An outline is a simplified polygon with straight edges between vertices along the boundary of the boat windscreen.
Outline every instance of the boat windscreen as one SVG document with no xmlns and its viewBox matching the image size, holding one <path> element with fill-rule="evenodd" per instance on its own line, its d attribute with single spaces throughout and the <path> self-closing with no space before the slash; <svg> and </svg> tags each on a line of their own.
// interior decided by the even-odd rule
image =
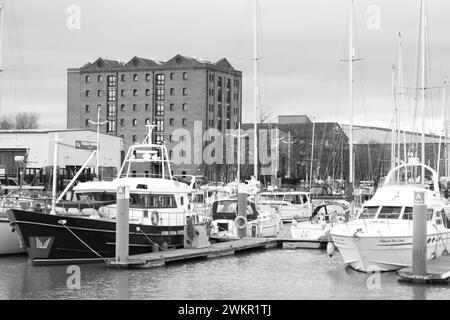
<svg viewBox="0 0 450 320">
<path fill-rule="evenodd" d="M 379 219 L 398 219 L 400 215 L 402 207 L 390 206 L 383 206 L 380 211 L 380 212 L 377 217 Z"/>
<path fill-rule="evenodd" d="M 379 207 L 377 206 L 373 206 L 375 207 L 364 207 L 364 208 L 360 215 L 358 219 L 371 219 L 375 217 L 377 212 L 378 212 Z"/>
<path fill-rule="evenodd" d="M 223 201 L 217 204 L 216 214 L 217 213 L 230 213 L 237 214 L 237 202 L 233 201 Z"/>
</svg>

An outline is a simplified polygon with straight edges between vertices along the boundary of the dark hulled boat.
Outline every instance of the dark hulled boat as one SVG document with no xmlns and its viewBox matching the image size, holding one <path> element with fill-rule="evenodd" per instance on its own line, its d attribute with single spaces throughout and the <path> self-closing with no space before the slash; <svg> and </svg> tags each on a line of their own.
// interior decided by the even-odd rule
<svg viewBox="0 0 450 320">
<path fill-rule="evenodd" d="M 116 180 L 88 182 L 77 185 L 74 189 L 75 201 L 62 203 L 52 208 L 52 213 L 14 209 L 7 212 L 8 218 L 17 231 L 33 264 L 39 265 L 48 264 L 65 264 L 100 261 L 115 256 L 116 224 L 116 191 L 118 186 L 128 186 L 130 194 L 129 219 L 129 254 L 137 254 L 151 252 L 156 247 L 163 249 L 182 247 L 184 243 L 183 231 L 189 217 L 194 216 L 190 198 L 192 190 L 189 186 L 172 179 L 170 165 L 165 144 L 151 144 L 151 129 L 144 143 L 130 146 L 118 176 Z M 92 205 L 86 209 L 86 204 Z"/>
</svg>

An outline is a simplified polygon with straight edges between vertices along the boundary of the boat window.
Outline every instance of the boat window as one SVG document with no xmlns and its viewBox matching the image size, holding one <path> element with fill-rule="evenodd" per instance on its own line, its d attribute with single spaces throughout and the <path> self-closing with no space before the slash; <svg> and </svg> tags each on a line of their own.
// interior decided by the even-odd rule
<svg viewBox="0 0 450 320">
<path fill-rule="evenodd" d="M 444 209 L 442 212 L 443 222 L 444 226 L 448 229 L 450 229 L 450 213 L 446 212 L 445 211 Z"/>
<path fill-rule="evenodd" d="M 237 214 L 237 202 L 233 201 L 224 201 L 217 204 L 217 210 L 216 208 L 217 213 L 230 213 Z"/>
<path fill-rule="evenodd" d="M 287 195 L 284 197 L 284 201 L 289 202 L 293 204 L 297 203 L 295 201 L 295 197 L 292 195 Z"/>
<path fill-rule="evenodd" d="M 279 201 L 283 201 L 284 199 L 284 195 L 275 195 L 273 198 L 273 200 Z"/>
<path fill-rule="evenodd" d="M 428 209 L 427 212 L 427 221 L 431 221 L 433 216 L 433 209 Z"/>
<path fill-rule="evenodd" d="M 308 204 L 308 197 L 305 195 L 301 195 L 302 200 L 302 204 Z"/>
<path fill-rule="evenodd" d="M 412 220 L 413 218 L 413 213 L 412 215 L 413 209 L 412 207 L 405 207 L 404 212 L 402 218 L 404 220 Z"/>
<path fill-rule="evenodd" d="M 134 207 L 153 208 L 159 208 L 163 209 L 168 208 L 176 208 L 176 203 L 175 199 L 173 195 L 146 195 L 130 194 L 130 206 Z"/>
<path fill-rule="evenodd" d="M 116 200 L 116 195 L 113 193 L 107 192 L 103 191 L 105 192 L 97 192 L 77 193 L 75 198 L 79 201 L 112 201 Z"/>
<path fill-rule="evenodd" d="M 436 214 L 436 225 L 440 225 L 443 224 L 443 218 L 442 220 L 441 212 L 437 211 L 436 210 L 435 216 Z"/>
<path fill-rule="evenodd" d="M 250 203 L 249 205 L 248 203 L 247 208 L 247 215 L 253 215 L 254 213 L 253 209 Z"/>
<path fill-rule="evenodd" d="M 361 218 L 367 219 L 371 219 L 375 217 L 377 212 L 378 212 L 379 207 L 364 207 L 364 208 L 359 217 L 359 219 L 363 219 Z"/>
<path fill-rule="evenodd" d="M 398 219 L 400 215 L 402 207 L 384 206 L 383 206 L 380 211 L 377 218 L 380 219 Z"/>
</svg>

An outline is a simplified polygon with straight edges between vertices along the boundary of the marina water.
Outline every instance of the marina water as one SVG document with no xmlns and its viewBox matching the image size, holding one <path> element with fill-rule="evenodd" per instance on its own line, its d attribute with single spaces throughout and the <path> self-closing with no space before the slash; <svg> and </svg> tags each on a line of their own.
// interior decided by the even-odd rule
<svg viewBox="0 0 450 320">
<path fill-rule="evenodd" d="M 450 295 L 450 286 L 427 286 L 413 285 L 397 282 L 397 273 L 368 274 L 356 272 L 352 269 L 344 267 L 338 253 L 330 259 L 324 250 L 289 250 L 273 249 L 264 251 L 259 251 L 212 260 L 202 260 L 170 265 L 161 268 L 142 270 L 119 270 L 107 268 L 104 264 L 90 264 L 80 265 L 80 289 L 69 289 L 67 283 L 72 273 L 67 273 L 68 266 L 32 266 L 26 256 L 18 256 L 4 257 L 0 259 L 0 299 L 192 299 L 235 299 L 239 300 L 254 299 L 258 300 L 289 299 L 448 299 Z"/>
</svg>

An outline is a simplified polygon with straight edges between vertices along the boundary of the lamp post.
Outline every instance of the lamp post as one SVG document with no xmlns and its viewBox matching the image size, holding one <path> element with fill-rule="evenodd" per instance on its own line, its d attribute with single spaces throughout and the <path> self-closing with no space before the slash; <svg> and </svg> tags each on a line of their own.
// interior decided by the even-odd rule
<svg viewBox="0 0 450 320">
<path fill-rule="evenodd" d="M 101 105 L 97 106 L 97 122 L 95 122 L 91 120 L 87 121 L 91 124 L 97 126 L 96 143 L 96 151 L 97 149 L 96 156 L 96 170 L 97 180 L 99 176 L 99 153 L 100 155 L 99 149 L 100 141 L 99 143 L 100 135 L 100 126 L 105 124 L 109 122 L 107 121 L 100 121 L 100 115 Z"/>
</svg>

